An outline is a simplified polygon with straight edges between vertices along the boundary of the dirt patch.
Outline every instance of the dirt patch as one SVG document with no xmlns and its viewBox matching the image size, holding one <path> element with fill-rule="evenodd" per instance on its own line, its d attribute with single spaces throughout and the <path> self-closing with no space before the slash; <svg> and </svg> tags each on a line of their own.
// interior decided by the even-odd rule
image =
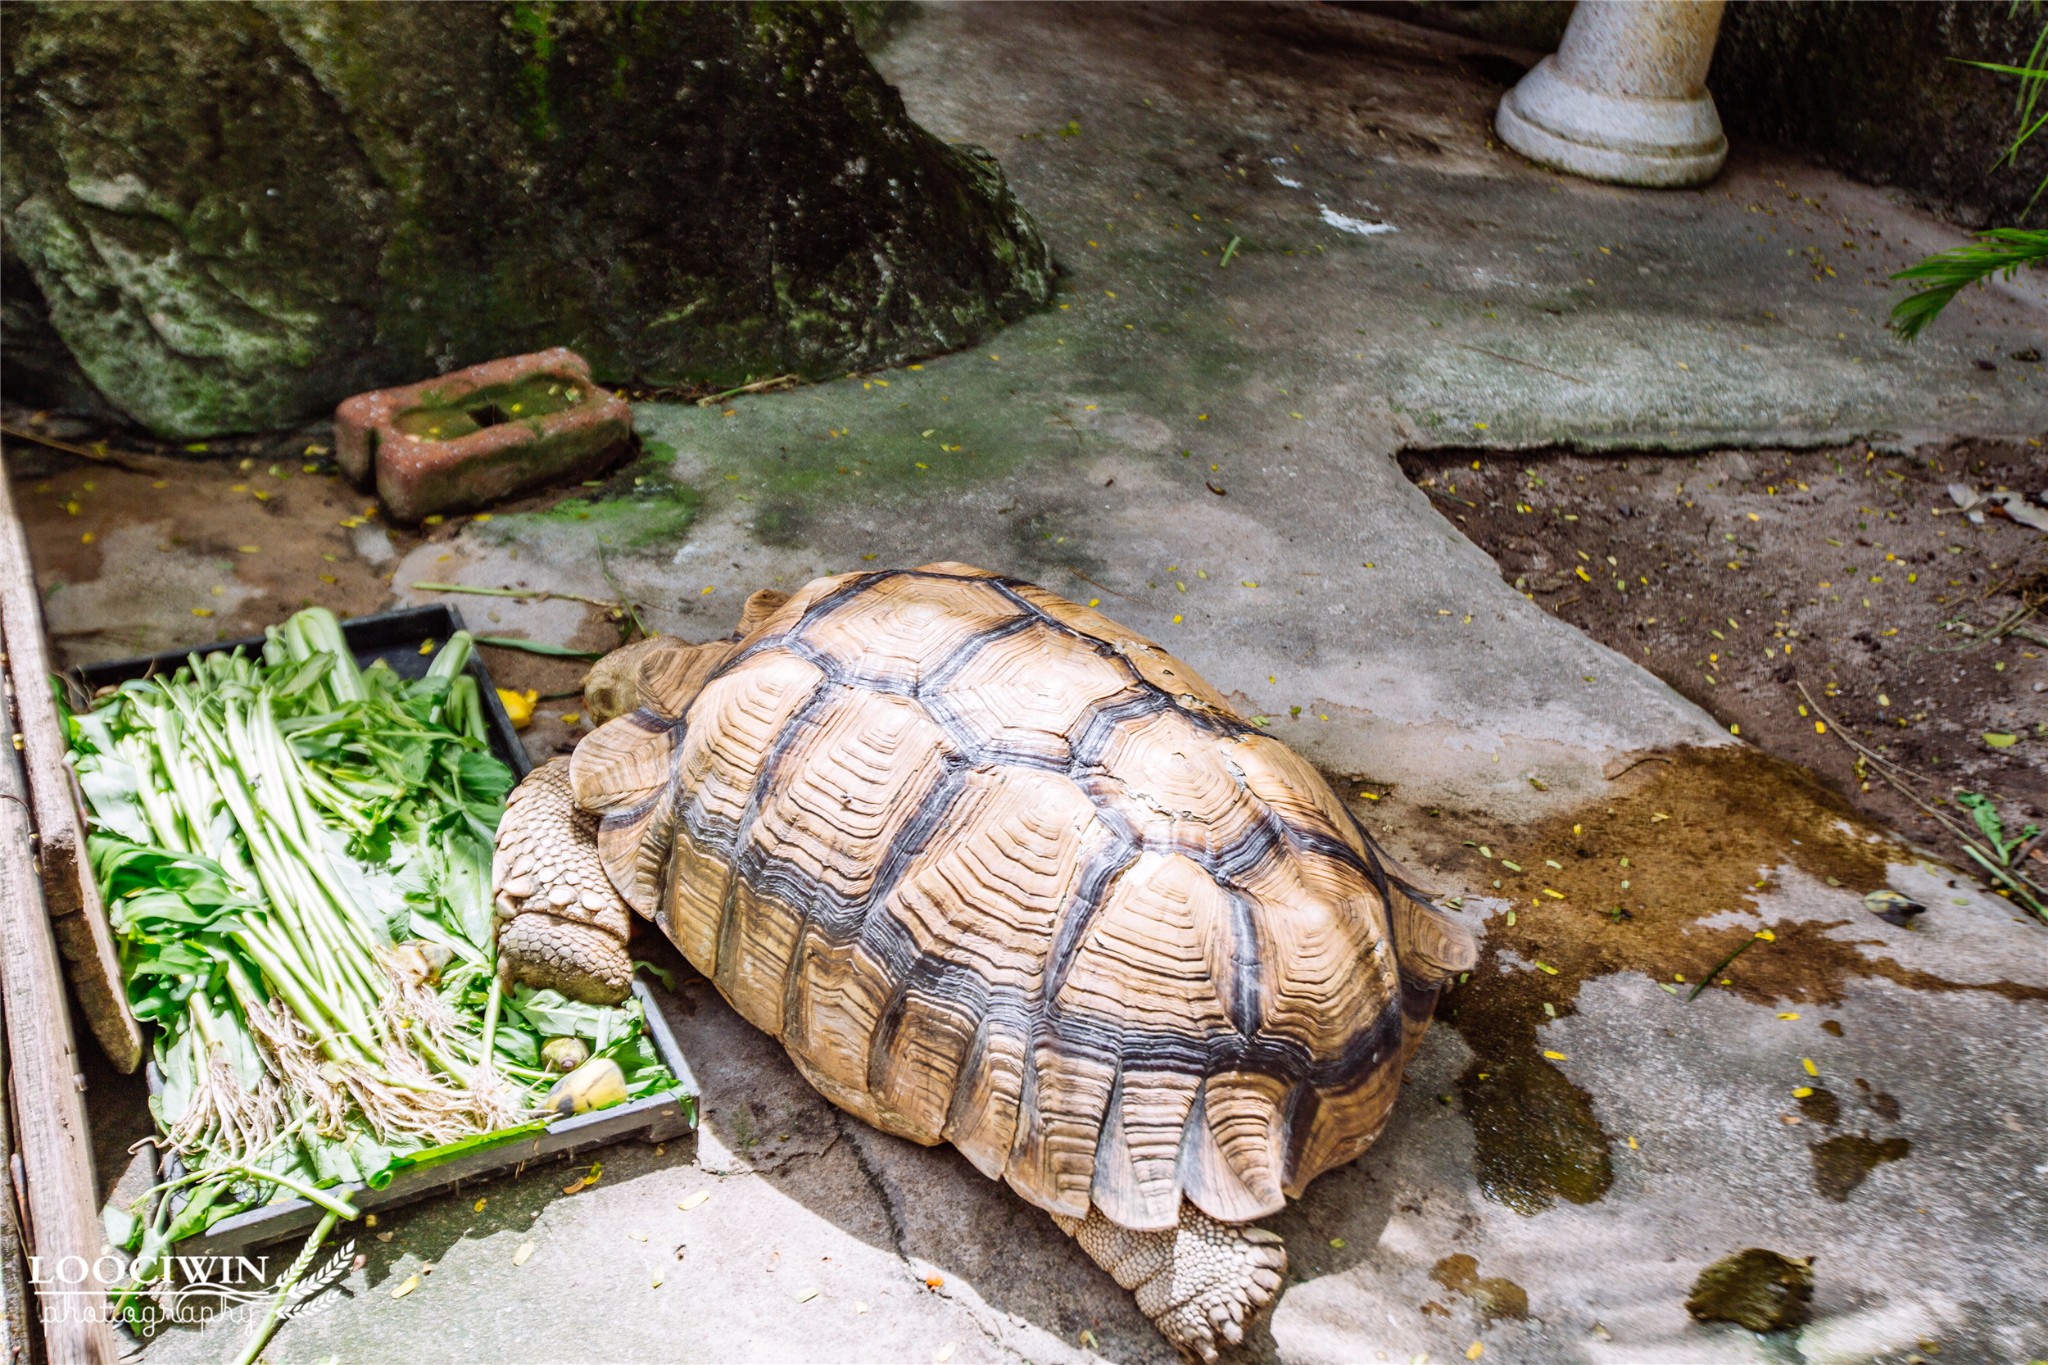
<svg viewBox="0 0 2048 1365">
<path fill-rule="evenodd" d="M 27 533 L 40 591 L 52 610 L 60 594 L 97 582 L 112 568 L 105 553 L 110 536 L 144 527 L 154 539 L 148 549 L 185 569 L 177 584 L 123 620 L 116 604 L 93 619 L 51 632 L 56 661 L 65 666 L 253 635 L 305 606 L 323 605 L 345 618 L 390 609 L 394 600 L 393 571 L 418 546 L 451 540 L 463 523 L 492 516 L 435 518 L 432 524 L 410 529 L 384 523 L 374 497 L 350 486 L 333 465 L 330 431 L 323 427 L 174 447 L 67 419 L 46 419 L 9 406 L 5 424 L 90 453 L 78 454 L 10 435 L 5 442 L 6 469 Z M 546 697 L 525 739 L 536 759 L 567 750 L 585 729 L 577 696 L 587 663 L 490 648 L 485 657 L 497 685 Z M 496 514 L 572 515 L 595 499 L 630 497 L 639 476 L 630 465 L 595 485 L 564 488 L 505 504 Z M 622 620 L 594 605 L 571 645 L 599 651 L 620 644 Z M 501 604 L 487 597 L 449 597 L 478 634 L 490 634 Z M 176 591 L 190 624 L 165 639 L 161 597 Z"/>
<path fill-rule="evenodd" d="M 1879 455 L 1860 445 L 1832 451 L 1723 453 L 1695 457 L 1445 453 L 1404 455 L 1403 468 L 1445 515 L 1496 560 L 1504 578 L 1548 610 L 1651 671 L 1753 744 L 1817 772 L 1863 815 L 1959 858 L 1939 825 L 1869 772 L 1797 691 L 1802 683 L 1828 719 L 1885 757 L 1929 776 L 1929 796 L 1982 791 L 1998 800 L 2009 829 L 2048 822 L 2048 537 L 2005 521 L 1967 522 L 1946 492 L 1950 483 L 2026 490 L 2043 486 L 2048 454 L 2036 445 L 1959 444 L 1909 457 Z M 1992 641 L 1987 629 L 2032 607 L 2032 614 Z"/>
<path fill-rule="evenodd" d="M 1868 916 L 1856 897 L 1884 885 L 1890 861 L 1906 857 L 1904 849 L 1804 771 L 1748 745 L 1676 750 L 1619 775 L 1612 798 L 1533 825 L 1505 825 L 1480 812 L 1430 808 L 1406 826 L 1418 863 L 1439 873 L 1443 882 L 1507 902 L 1486 921 L 1481 961 L 1439 1002 L 1438 1017 L 1462 1035 L 1476 1057 L 1457 1085 L 1458 1098 L 1473 1128 L 1478 1182 L 1489 1198 L 1530 1214 L 1558 1201 L 1592 1203 L 1611 1187 L 1613 1138 L 1600 1125 L 1588 1092 L 1573 1083 L 1538 1040 L 1543 1024 L 1573 1012 L 1581 983 L 1616 972 L 1641 972 L 1680 998 L 1717 989 L 1770 1008 L 1837 1003 L 1847 981 L 1879 977 L 1916 990 L 1983 990 L 2011 1000 L 2048 1000 L 2048 988 L 2003 981 L 1959 983 L 1865 952 L 1881 941 L 1854 932 Z M 1758 906 L 1778 869 L 1788 866 L 1843 890 L 1841 919 L 1765 921 Z M 1355 778 L 1338 790 L 1360 790 Z"/>
</svg>

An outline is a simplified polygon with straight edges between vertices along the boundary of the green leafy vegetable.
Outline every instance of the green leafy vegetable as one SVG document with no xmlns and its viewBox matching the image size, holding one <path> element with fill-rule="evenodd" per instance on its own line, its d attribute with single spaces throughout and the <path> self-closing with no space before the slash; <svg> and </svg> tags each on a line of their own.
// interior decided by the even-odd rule
<svg viewBox="0 0 2048 1365">
<path fill-rule="evenodd" d="M 152 1050 L 163 1085 L 150 1102 L 160 1139 L 184 1169 L 129 1206 L 105 1211 L 109 1241 L 134 1253 L 120 1308 L 161 1278 L 170 1247 L 221 1218 L 282 1197 L 303 1197 L 342 1219 L 356 1216 L 342 1186 L 386 1184 L 396 1171 L 526 1133 L 553 1077 L 539 1067 L 541 1044 L 572 1033 L 619 1060 L 634 1096 L 674 1084 L 648 1042 L 637 1002 L 604 1009 L 497 982 L 490 877 L 493 837 L 514 774 L 489 752 L 466 632 L 444 643 L 423 678 L 409 681 L 382 664 L 359 669 L 331 612 L 310 608 L 267 632 L 261 660 L 228 653 L 193 657 L 173 675 L 131 681 L 67 717 L 74 762 L 90 813 L 89 855 L 117 937 L 131 1006 L 156 1029 Z"/>
</svg>

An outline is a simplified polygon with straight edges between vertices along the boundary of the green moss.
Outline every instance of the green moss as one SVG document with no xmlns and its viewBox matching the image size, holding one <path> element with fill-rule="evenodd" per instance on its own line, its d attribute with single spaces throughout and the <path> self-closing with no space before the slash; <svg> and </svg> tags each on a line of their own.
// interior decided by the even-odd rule
<svg viewBox="0 0 2048 1365">
<path fill-rule="evenodd" d="M 553 141 L 558 131 L 552 106 L 549 85 L 549 67 L 555 51 L 552 0 L 513 0 L 509 8 L 508 25 L 515 38 L 524 44 L 525 52 L 518 69 L 516 86 L 524 105 L 521 122 L 530 136 L 539 141 Z M 619 85 L 615 73 L 614 88 Z"/>
<path fill-rule="evenodd" d="M 559 534 L 562 529 L 587 529 L 594 543 L 608 550 L 628 552 L 683 543 L 703 504 L 701 494 L 671 476 L 672 454 L 663 448 L 611 476 L 588 496 L 569 499 L 541 511 L 500 515 L 476 530 L 499 543 L 518 541 L 538 531 Z"/>
<path fill-rule="evenodd" d="M 510 383 L 486 386 L 451 402 L 443 394 L 428 390 L 421 405 L 397 414 L 393 423 L 402 434 L 446 440 L 456 440 L 489 426 L 509 421 L 537 422 L 537 419 L 575 407 L 584 391 L 572 384 L 542 375 Z"/>
<path fill-rule="evenodd" d="M 1768 1249 L 1750 1248 L 1709 1265 L 1701 1272 L 1685 1305 L 1690 1315 L 1702 1321 L 1730 1321 L 1757 1333 L 1793 1327 L 1805 1321 L 1814 1283 L 1810 1259 L 1786 1257 Z"/>
</svg>

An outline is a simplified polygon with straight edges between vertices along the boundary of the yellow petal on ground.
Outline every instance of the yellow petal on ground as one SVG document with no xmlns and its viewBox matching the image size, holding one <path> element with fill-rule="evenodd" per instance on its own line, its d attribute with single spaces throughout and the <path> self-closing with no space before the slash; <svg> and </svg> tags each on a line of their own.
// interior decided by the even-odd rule
<svg viewBox="0 0 2048 1365">
<path fill-rule="evenodd" d="M 1801 1015 L 1797 1012 L 1780 1012 L 1776 1015 L 1778 1019 L 1788 1021 L 1801 1019 Z"/>
<path fill-rule="evenodd" d="M 514 1250 L 512 1261 L 515 1266 L 522 1266 L 530 1260 L 536 1249 L 536 1244 L 530 1240 L 522 1243 Z"/>
<path fill-rule="evenodd" d="M 1801 1062 L 1802 1067 L 1809 1076 L 1817 1077 L 1819 1073 L 1816 1065 L 1811 1058 L 1806 1057 L 1802 1057 Z"/>
<path fill-rule="evenodd" d="M 1546 1059 L 1557 1061 L 1567 1060 L 1567 1055 L 1559 1051 L 1551 1050 L 1544 1050 L 1542 1054 Z"/>
<path fill-rule="evenodd" d="M 1811 1096 L 1814 1092 L 1812 1087 L 1801 1086 L 1794 1089 L 1791 1093 L 1795 1099 L 1803 1099 Z"/>
<path fill-rule="evenodd" d="M 421 1282 L 420 1276 L 416 1274 L 410 1276 L 392 1291 L 392 1298 L 403 1298 L 418 1288 Z"/>
<path fill-rule="evenodd" d="M 536 704 L 539 698 L 538 690 L 530 689 L 519 691 L 497 688 L 497 695 L 509 719 L 516 730 L 526 728 L 531 722 Z"/>
<path fill-rule="evenodd" d="M 1483 1356 L 1485 1349 L 1483 1342 L 1476 1340 L 1466 1349 L 1465 1358 L 1469 1361 L 1476 1361 Z"/>
<path fill-rule="evenodd" d="M 482 1212 L 485 1208 L 488 1201 L 487 1197 L 479 1197 L 473 1204 L 473 1212 Z"/>
<path fill-rule="evenodd" d="M 699 1190 L 686 1195 L 677 1205 L 679 1210 L 688 1211 L 700 1206 L 710 1198 L 710 1192 L 706 1190 Z"/>
</svg>

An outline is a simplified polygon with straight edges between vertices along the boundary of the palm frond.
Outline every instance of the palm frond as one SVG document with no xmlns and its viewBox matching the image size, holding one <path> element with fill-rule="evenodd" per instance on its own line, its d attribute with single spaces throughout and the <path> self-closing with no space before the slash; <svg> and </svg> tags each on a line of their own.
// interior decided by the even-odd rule
<svg viewBox="0 0 2048 1365">
<path fill-rule="evenodd" d="M 1896 304 L 1891 315 L 1891 327 L 1903 339 L 1912 340 L 1961 290 L 1974 283 L 2000 275 L 2009 278 L 2021 268 L 2048 263 L 2048 230 L 2001 228 L 1978 233 L 1978 242 L 1938 253 L 1890 277 L 1923 286 Z"/>
</svg>

